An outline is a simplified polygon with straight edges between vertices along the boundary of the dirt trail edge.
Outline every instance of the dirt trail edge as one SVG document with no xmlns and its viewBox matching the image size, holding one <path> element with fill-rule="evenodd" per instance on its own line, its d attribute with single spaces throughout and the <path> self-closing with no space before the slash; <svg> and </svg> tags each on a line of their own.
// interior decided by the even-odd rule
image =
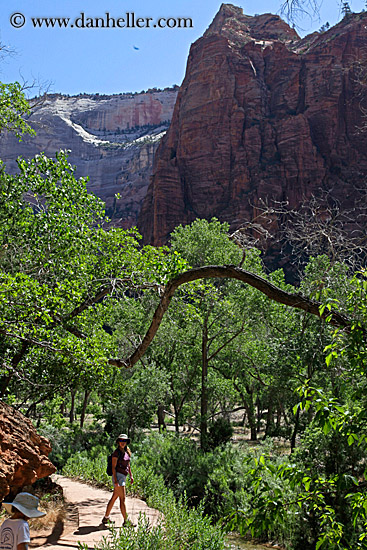
<svg viewBox="0 0 367 550">
<path fill-rule="evenodd" d="M 51 478 L 62 487 L 69 512 L 65 521 L 61 524 L 56 524 L 51 533 L 47 536 L 43 533 L 32 532 L 31 536 L 32 540 L 30 547 L 35 548 L 44 548 L 48 550 L 70 550 L 78 547 L 78 542 L 85 544 L 88 549 L 93 549 L 95 544 L 102 540 L 102 538 L 110 536 L 107 528 L 101 525 L 101 520 L 104 514 L 107 503 L 112 493 L 106 490 L 98 488 L 57 475 Z M 137 498 L 127 497 L 126 503 L 129 519 L 136 524 L 140 513 L 145 514 L 152 525 L 157 524 L 160 512 L 147 506 L 145 502 Z M 117 500 L 110 516 L 118 529 L 122 524 L 122 516 L 119 509 L 119 503 Z"/>
</svg>

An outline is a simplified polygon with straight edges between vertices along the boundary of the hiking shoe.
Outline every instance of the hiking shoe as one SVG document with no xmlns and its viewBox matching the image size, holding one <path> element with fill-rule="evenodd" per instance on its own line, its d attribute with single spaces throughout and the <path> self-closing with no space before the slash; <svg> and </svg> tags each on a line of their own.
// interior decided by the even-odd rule
<svg viewBox="0 0 367 550">
<path fill-rule="evenodd" d="M 102 522 L 100 522 L 104 525 L 115 524 L 115 521 L 114 521 L 109 518 L 103 517 Z"/>
</svg>

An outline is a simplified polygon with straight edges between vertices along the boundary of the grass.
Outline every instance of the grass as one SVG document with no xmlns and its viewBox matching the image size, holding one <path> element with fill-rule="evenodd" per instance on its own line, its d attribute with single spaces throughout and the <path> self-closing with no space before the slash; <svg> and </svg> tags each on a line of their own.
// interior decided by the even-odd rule
<svg viewBox="0 0 367 550">
<path fill-rule="evenodd" d="M 40 502 L 39 509 L 47 514 L 42 517 L 38 518 L 34 518 L 29 520 L 30 529 L 36 531 L 46 530 L 51 528 L 60 521 L 63 522 L 66 517 L 66 509 L 63 497 L 56 497 L 47 493 L 40 497 Z"/>
</svg>

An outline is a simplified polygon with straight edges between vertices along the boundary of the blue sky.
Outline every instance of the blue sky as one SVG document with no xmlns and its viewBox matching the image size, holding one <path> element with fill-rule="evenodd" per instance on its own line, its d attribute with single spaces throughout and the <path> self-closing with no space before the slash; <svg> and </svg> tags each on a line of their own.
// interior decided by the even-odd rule
<svg viewBox="0 0 367 550">
<path fill-rule="evenodd" d="M 161 88 L 181 83 L 184 75 L 190 44 L 202 35 L 219 9 L 221 2 L 214 0 L 103 0 L 2 0 L 0 16 L 0 43 L 13 51 L 11 55 L 4 55 L 0 63 L 0 80 L 7 82 L 24 79 L 29 82 L 34 80 L 48 83 L 50 91 L 68 94 L 89 93 L 103 93 L 108 94 L 141 90 L 156 87 Z M 152 18 L 151 26 L 160 18 L 192 18 L 193 28 L 76 28 L 33 28 L 31 17 L 56 17 L 69 18 L 72 23 L 83 11 L 85 23 L 87 18 L 105 17 L 106 11 L 116 20 L 120 18 L 127 19 L 126 13 L 135 14 L 135 18 Z M 340 2 L 333 0 L 325 0 L 321 3 L 318 15 L 297 17 L 297 30 L 302 36 L 318 29 L 327 21 L 332 25 L 341 20 Z M 280 13 L 281 3 L 275 0 L 246 1 L 232 2 L 241 7 L 248 16 L 257 13 Z M 365 6 L 366 0 L 350 0 L 352 11 L 361 11 Z M 24 16 L 25 24 L 19 28 L 11 27 L 10 20 L 11 14 L 17 14 L 14 19 L 16 25 L 23 22 L 20 14 Z"/>
</svg>

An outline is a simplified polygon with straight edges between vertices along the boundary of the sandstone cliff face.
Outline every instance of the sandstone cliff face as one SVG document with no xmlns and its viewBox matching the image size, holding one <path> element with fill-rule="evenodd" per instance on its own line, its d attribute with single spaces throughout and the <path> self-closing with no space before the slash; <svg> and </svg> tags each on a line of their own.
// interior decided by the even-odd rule
<svg viewBox="0 0 367 550">
<path fill-rule="evenodd" d="M 88 189 L 105 201 L 108 215 L 113 218 L 114 225 L 126 228 L 136 225 L 138 213 L 147 189 L 152 168 L 154 153 L 162 136 L 168 127 L 172 114 L 177 94 L 175 88 L 162 91 L 152 91 L 148 93 L 119 95 L 115 96 L 93 96 L 83 95 L 72 97 L 57 95 L 50 96 L 45 102 L 35 109 L 30 120 L 37 133 L 36 137 L 24 137 L 20 143 L 12 134 L 0 135 L 0 157 L 6 164 L 9 171 L 16 171 L 16 157 L 32 158 L 38 152 L 44 152 L 52 158 L 59 149 L 70 150 L 69 162 L 77 167 L 76 177 L 86 176 L 90 178 Z M 116 192 L 120 194 L 121 199 L 115 200 Z"/>
<path fill-rule="evenodd" d="M 18 411 L 0 401 L 0 502 L 10 493 L 13 495 L 17 494 L 24 486 L 32 484 L 38 479 L 48 476 L 56 471 L 56 467 L 51 463 L 47 457 L 51 449 L 49 442 L 44 438 L 38 435 L 31 422 L 27 419 Z"/>
<path fill-rule="evenodd" d="M 257 217 L 261 201 L 288 201 L 291 208 L 297 208 L 312 195 L 328 189 L 344 208 L 353 207 L 366 190 L 367 160 L 367 132 L 361 132 L 366 95 L 358 79 L 360 62 L 367 63 L 367 13 L 353 14 L 323 34 L 315 33 L 301 40 L 293 29 L 276 16 L 269 14 L 252 17 L 243 15 L 242 10 L 230 5 L 223 5 L 205 35 L 192 45 L 188 59 L 186 75 L 179 92 L 171 124 L 156 153 L 152 180 L 139 219 L 138 226 L 146 241 L 157 245 L 166 242 L 171 231 L 179 223 L 189 223 L 195 219 L 215 217 L 230 222 L 232 230 Z M 276 231 L 276 220 L 272 228 Z"/>
</svg>

